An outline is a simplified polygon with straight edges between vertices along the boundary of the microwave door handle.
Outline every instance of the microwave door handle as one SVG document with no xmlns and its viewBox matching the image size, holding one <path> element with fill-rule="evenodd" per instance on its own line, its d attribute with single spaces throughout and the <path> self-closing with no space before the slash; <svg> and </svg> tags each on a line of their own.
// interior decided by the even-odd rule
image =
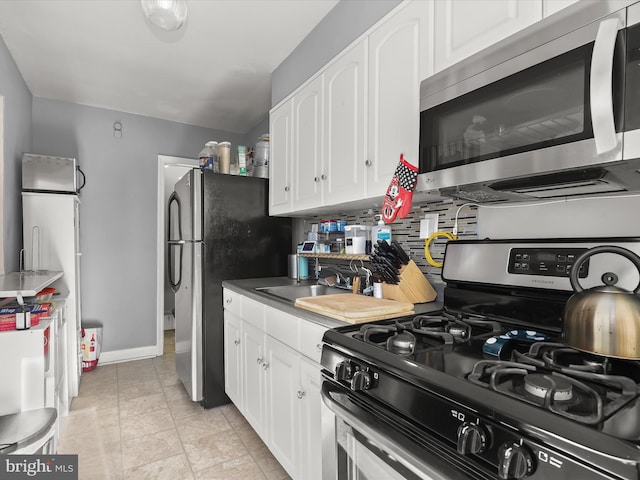
<svg viewBox="0 0 640 480">
<path fill-rule="evenodd" d="M 592 121 L 597 155 L 616 149 L 617 145 L 613 108 L 612 80 L 613 74 L 613 64 L 615 44 L 619 27 L 619 18 L 611 18 L 600 22 L 593 50 L 590 77 L 590 100 Z"/>
</svg>

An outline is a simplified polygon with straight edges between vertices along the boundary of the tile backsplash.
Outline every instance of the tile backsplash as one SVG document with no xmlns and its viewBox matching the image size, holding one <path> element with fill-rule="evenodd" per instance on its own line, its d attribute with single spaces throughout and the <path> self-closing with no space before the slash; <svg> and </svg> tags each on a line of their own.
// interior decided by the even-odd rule
<svg viewBox="0 0 640 480">
<path fill-rule="evenodd" d="M 397 219 L 391 225 L 393 239 L 397 240 L 432 283 L 441 282 L 440 269 L 429 265 L 426 260 L 424 254 L 425 240 L 420 239 L 420 222 L 426 213 L 439 213 L 438 231 L 451 232 L 454 225 L 456 213 L 460 209 L 458 216 L 458 238 L 475 238 L 477 233 L 477 207 L 473 205 L 461 207 L 465 202 L 443 201 L 430 203 L 413 206 L 408 216 L 403 219 Z M 305 240 L 307 233 L 312 230 L 311 224 L 319 224 L 321 220 L 328 219 L 345 220 L 348 226 L 355 224 L 372 226 L 376 223 L 374 215 L 380 214 L 380 209 L 368 209 L 305 217 L 296 220 L 301 223 L 298 230 L 303 232 L 298 241 Z M 432 242 L 430 250 L 433 260 L 442 261 L 447 240 L 438 238 Z"/>
</svg>

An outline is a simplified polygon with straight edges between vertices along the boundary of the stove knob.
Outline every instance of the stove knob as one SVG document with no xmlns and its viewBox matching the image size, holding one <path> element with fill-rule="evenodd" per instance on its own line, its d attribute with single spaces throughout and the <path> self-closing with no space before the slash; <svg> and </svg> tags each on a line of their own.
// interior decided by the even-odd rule
<svg viewBox="0 0 640 480">
<path fill-rule="evenodd" d="M 458 428 L 457 451 L 462 455 L 478 454 L 484 451 L 487 445 L 487 432 L 485 428 L 475 423 L 465 422 Z"/>
<path fill-rule="evenodd" d="M 518 479 L 522 479 L 532 474 L 534 470 L 534 463 L 533 456 L 529 449 L 523 445 L 516 443 L 506 443 L 500 449 L 498 455 L 498 477 L 505 480 Z"/>
<path fill-rule="evenodd" d="M 367 390 L 371 388 L 371 376 L 369 372 L 363 370 L 359 370 L 354 373 L 351 383 L 351 390 L 356 391 Z"/>
<path fill-rule="evenodd" d="M 353 375 L 354 369 L 350 361 L 341 361 L 336 365 L 335 370 L 334 378 L 337 380 L 348 381 L 352 379 Z"/>
</svg>

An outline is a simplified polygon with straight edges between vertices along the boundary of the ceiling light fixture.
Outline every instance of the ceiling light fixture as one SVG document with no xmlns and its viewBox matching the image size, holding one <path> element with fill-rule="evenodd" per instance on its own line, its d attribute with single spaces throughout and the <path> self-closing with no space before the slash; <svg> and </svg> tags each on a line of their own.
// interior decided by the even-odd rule
<svg viewBox="0 0 640 480">
<path fill-rule="evenodd" d="M 147 19 L 153 24 L 165 30 L 171 31 L 178 30 L 184 23 L 187 17 L 187 7 L 186 0 L 141 0 L 142 9 Z"/>
</svg>

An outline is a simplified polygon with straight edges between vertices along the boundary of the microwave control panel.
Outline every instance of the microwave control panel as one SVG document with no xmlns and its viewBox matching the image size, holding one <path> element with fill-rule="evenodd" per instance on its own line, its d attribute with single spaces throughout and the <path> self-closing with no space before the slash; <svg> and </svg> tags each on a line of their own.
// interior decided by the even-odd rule
<svg viewBox="0 0 640 480">
<path fill-rule="evenodd" d="M 562 277 L 569 277 L 571 270 L 576 259 L 588 249 L 584 248 L 551 248 L 547 249 L 533 248 L 515 248 L 510 251 L 508 266 L 508 273 L 514 274 Z M 584 278 L 588 276 L 589 258 L 581 266 L 578 274 L 579 278 Z"/>
</svg>

